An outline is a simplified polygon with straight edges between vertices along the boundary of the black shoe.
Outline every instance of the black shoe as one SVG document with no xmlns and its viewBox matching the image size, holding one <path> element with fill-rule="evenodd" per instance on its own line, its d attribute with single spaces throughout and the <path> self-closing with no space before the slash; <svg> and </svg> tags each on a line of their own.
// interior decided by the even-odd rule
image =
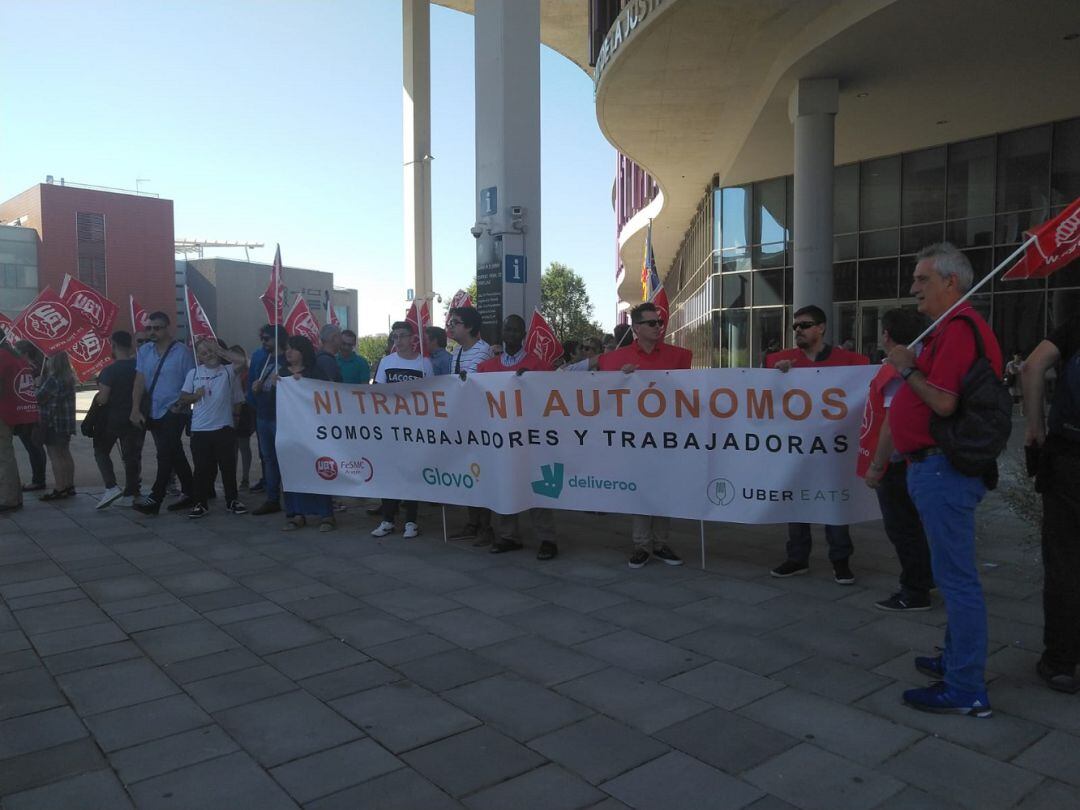
<svg viewBox="0 0 1080 810">
<path fill-rule="evenodd" d="M 166 507 L 167 511 L 174 512 L 190 509 L 196 505 L 196 501 L 189 496 L 184 495 L 179 499 Z"/>
<path fill-rule="evenodd" d="M 841 560 L 833 561 L 834 577 L 835 582 L 842 585 L 851 585 L 855 583 L 855 577 L 847 560 Z"/>
<path fill-rule="evenodd" d="M 461 529 L 448 535 L 448 539 L 454 541 L 472 539 L 476 537 L 478 532 L 479 527 L 474 524 L 467 524 Z"/>
<path fill-rule="evenodd" d="M 679 566 L 683 565 L 683 560 L 664 543 L 654 548 L 652 556 L 670 566 Z"/>
<path fill-rule="evenodd" d="M 275 502 L 267 501 L 261 505 L 253 510 L 252 510 L 251 514 L 258 516 L 280 512 L 281 508 L 279 504 Z"/>
<path fill-rule="evenodd" d="M 189 519 L 197 519 L 205 517 L 208 513 L 208 508 L 202 504 L 196 503 L 192 508 L 187 515 Z"/>
<path fill-rule="evenodd" d="M 939 680 L 943 680 L 946 673 L 945 666 L 943 662 L 943 655 L 933 656 L 917 656 L 914 660 L 914 664 L 917 671 L 932 678 Z"/>
<path fill-rule="evenodd" d="M 557 545 L 549 541 L 543 541 L 540 546 L 537 555 L 537 559 L 543 561 L 550 560 L 556 557 L 558 553 Z"/>
<path fill-rule="evenodd" d="M 137 502 L 133 503 L 132 508 L 141 513 L 147 515 L 158 515 L 162 504 L 152 498 L 148 497 L 147 499 L 141 502 Z"/>
<path fill-rule="evenodd" d="M 927 611 L 931 609 L 931 602 L 928 596 L 917 596 L 901 591 L 894 594 L 887 599 L 876 602 L 875 607 L 880 610 L 892 612 L 910 612 Z"/>
<path fill-rule="evenodd" d="M 492 543 L 488 553 L 498 554 L 522 549 L 523 545 L 520 541 L 504 538 Z"/>
<path fill-rule="evenodd" d="M 265 491 L 266 485 L 264 480 L 260 480 L 255 484 L 250 487 L 249 491 L 255 493 L 260 493 Z"/>
<path fill-rule="evenodd" d="M 809 569 L 808 563 L 789 559 L 780 565 L 770 571 L 771 576 L 778 578 L 785 578 L 797 575 L 806 574 Z"/>
<path fill-rule="evenodd" d="M 651 556 L 649 552 L 639 548 L 635 550 L 629 559 L 628 564 L 631 569 L 639 569 L 645 566 L 648 562 Z"/>
<path fill-rule="evenodd" d="M 241 515 L 247 514 L 249 510 L 246 507 L 240 500 L 231 500 L 227 506 L 227 511 L 228 511 L 234 514 Z"/>
<path fill-rule="evenodd" d="M 1080 682 L 1075 675 L 1066 672 L 1055 670 L 1047 665 L 1041 657 L 1036 666 L 1036 673 L 1053 690 L 1069 694 L 1080 692 Z"/>
</svg>

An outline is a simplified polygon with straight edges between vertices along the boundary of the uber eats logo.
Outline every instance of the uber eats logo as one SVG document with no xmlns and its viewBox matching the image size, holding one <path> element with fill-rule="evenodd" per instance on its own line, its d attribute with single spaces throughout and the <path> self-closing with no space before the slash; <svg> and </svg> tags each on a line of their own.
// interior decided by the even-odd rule
<svg viewBox="0 0 1080 810">
<path fill-rule="evenodd" d="M 541 471 L 542 477 L 539 481 L 533 481 L 531 485 L 534 493 L 543 496 L 557 499 L 562 492 L 564 480 L 564 465 L 560 463 L 542 465 Z"/>
</svg>

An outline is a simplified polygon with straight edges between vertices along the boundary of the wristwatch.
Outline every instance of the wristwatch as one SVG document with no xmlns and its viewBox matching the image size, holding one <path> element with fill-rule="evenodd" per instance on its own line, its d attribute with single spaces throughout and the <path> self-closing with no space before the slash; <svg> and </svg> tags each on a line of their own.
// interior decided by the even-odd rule
<svg viewBox="0 0 1080 810">
<path fill-rule="evenodd" d="M 900 371 L 900 375 L 904 381 L 908 380 L 911 375 L 918 371 L 917 367 L 913 366 L 904 369 Z"/>
</svg>

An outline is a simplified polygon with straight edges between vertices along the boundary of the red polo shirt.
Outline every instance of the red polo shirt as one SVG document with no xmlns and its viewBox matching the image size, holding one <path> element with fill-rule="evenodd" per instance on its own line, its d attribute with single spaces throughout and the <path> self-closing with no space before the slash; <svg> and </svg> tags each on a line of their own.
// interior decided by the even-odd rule
<svg viewBox="0 0 1080 810">
<path fill-rule="evenodd" d="M 869 359 L 864 355 L 831 345 L 826 345 L 820 353 L 813 359 L 808 358 L 803 350 L 797 347 L 770 354 L 766 358 L 766 368 L 775 368 L 777 363 L 784 360 L 790 360 L 795 368 L 865 365 L 869 364 Z"/>
<path fill-rule="evenodd" d="M 962 380 L 978 356 L 973 332 L 970 325 L 957 317 L 963 315 L 971 319 L 979 329 L 987 356 L 996 374 L 1001 377 L 1003 363 L 999 344 L 988 323 L 966 302 L 948 316 L 924 341 L 924 347 L 916 362 L 916 368 L 926 376 L 928 384 L 959 397 Z M 930 434 L 929 427 L 932 410 L 917 395 L 911 387 L 905 384 L 898 391 L 888 412 L 890 426 L 895 448 L 900 453 L 911 453 L 936 445 Z"/>
<path fill-rule="evenodd" d="M 515 371 L 521 369 L 529 371 L 552 371 L 552 366 L 531 352 L 526 352 L 521 360 L 514 364 L 508 366 L 503 364 L 501 356 L 492 357 L 478 365 L 477 372 L 488 372 Z"/>
<path fill-rule="evenodd" d="M 633 365 L 642 370 L 674 370 L 691 368 L 692 352 L 688 349 L 661 342 L 656 343 L 652 352 L 646 353 L 636 340 L 631 345 L 601 355 L 598 359 L 598 368 L 602 371 L 617 371 L 627 364 Z"/>
</svg>

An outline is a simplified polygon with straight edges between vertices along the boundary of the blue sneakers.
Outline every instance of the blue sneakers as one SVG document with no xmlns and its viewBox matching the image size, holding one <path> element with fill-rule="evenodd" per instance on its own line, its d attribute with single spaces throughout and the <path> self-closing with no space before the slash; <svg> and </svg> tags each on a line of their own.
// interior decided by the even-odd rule
<svg viewBox="0 0 1080 810">
<path fill-rule="evenodd" d="M 942 655 L 932 657 L 916 657 L 914 661 L 915 667 L 919 672 L 930 677 L 940 680 L 944 679 L 945 675 L 945 669 Z"/>
<path fill-rule="evenodd" d="M 968 692 L 949 687 L 943 681 L 924 688 L 906 690 L 903 694 L 903 703 L 918 710 L 927 712 L 969 715 L 979 718 L 991 717 L 992 712 L 986 691 Z"/>
</svg>

